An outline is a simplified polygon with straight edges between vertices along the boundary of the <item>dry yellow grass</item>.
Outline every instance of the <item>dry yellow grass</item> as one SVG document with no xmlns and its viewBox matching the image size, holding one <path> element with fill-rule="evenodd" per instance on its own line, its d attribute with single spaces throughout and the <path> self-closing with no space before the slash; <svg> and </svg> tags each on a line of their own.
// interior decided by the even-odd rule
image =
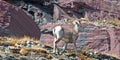
<svg viewBox="0 0 120 60">
<path fill-rule="evenodd" d="M 28 51 L 33 51 L 37 53 L 38 54 L 46 54 L 47 52 L 47 50 L 39 47 L 31 47 L 33 48 L 25 47 L 27 48 L 23 48 L 20 50 L 20 54 L 25 55 L 26 55 L 30 52 Z"/>
<path fill-rule="evenodd" d="M 82 18 L 78 20 L 81 22 L 79 23 L 84 24 L 90 24 L 91 23 L 89 19 L 85 18 Z"/>
<path fill-rule="evenodd" d="M 14 54 L 21 56 L 19 55 L 24 55 L 24 56 L 28 54 L 30 51 L 34 51 L 35 53 L 35 55 L 41 55 L 46 57 L 47 58 L 51 58 L 51 57 L 53 53 L 48 50 L 45 48 L 41 47 L 37 45 L 36 45 L 32 47 L 16 48 L 17 45 L 19 45 L 23 44 L 27 41 L 31 41 L 36 43 L 37 44 L 43 44 L 38 40 L 36 40 L 32 38 L 28 37 L 19 38 L 15 37 L 4 37 L 4 39 L 0 39 L 0 44 L 4 43 L 5 42 L 6 42 L 12 45 L 13 46 L 14 46 L 13 50 L 13 54 L 16 53 Z M 77 56 L 82 60 L 94 60 L 94 58 L 90 57 L 87 56 L 88 53 L 89 55 L 90 51 L 88 50 L 78 50 L 79 55 Z M 68 50 L 68 52 L 64 54 L 67 56 L 75 55 L 75 51 L 73 50 Z M 109 56 L 118 57 L 113 54 L 104 54 Z M 45 46 L 50 46 L 46 44 Z M 59 58 L 63 58 L 61 57 L 63 56 L 59 57 Z M 96 56 L 99 57 L 99 56 L 100 55 Z M 1 54 L 1 50 L 0 52 Z"/>
<path fill-rule="evenodd" d="M 1 44 L 4 42 L 8 43 L 9 45 L 18 46 L 16 45 L 21 45 L 28 41 L 31 41 L 37 44 L 38 43 L 40 43 L 40 41 L 33 38 L 32 38 L 25 36 L 23 38 L 15 37 L 4 37 L 5 40 L 3 40 L 3 37 L 0 41 L 0 45 Z"/>
<path fill-rule="evenodd" d="M 111 27 L 120 27 L 120 20 L 100 20 L 90 21 L 90 20 L 86 18 L 82 18 L 80 19 L 72 19 L 67 21 L 68 24 L 71 24 L 74 20 L 78 20 L 81 24 L 90 24 L 102 26 Z"/>
<path fill-rule="evenodd" d="M 86 56 L 81 54 L 81 55 L 78 56 L 82 59 L 80 60 L 95 60 L 92 58 L 90 58 Z"/>
<path fill-rule="evenodd" d="M 82 24 L 90 24 L 91 23 L 89 19 L 85 18 L 80 18 L 82 19 L 72 19 L 67 21 L 68 24 L 73 24 L 71 23 L 75 20 L 77 20 Z"/>
<path fill-rule="evenodd" d="M 108 23 L 106 24 L 110 24 L 115 26 L 120 27 L 120 20 L 111 20 L 106 22 Z"/>
<path fill-rule="evenodd" d="M 94 21 L 97 23 L 101 24 L 103 26 L 107 26 L 108 27 L 112 26 L 116 27 L 120 27 L 120 20 L 108 20 L 104 22 L 103 20 L 98 20 L 100 21 Z"/>
<path fill-rule="evenodd" d="M 10 45 L 14 46 L 14 49 L 13 50 L 16 50 L 16 49 L 19 50 L 19 52 L 21 55 L 26 55 L 29 51 L 34 51 L 37 52 L 37 54 L 48 53 L 48 51 L 46 49 L 37 46 L 37 45 L 32 47 L 24 47 L 24 48 L 19 48 L 19 49 L 15 47 L 25 44 L 27 41 L 31 41 L 37 44 L 40 44 L 41 43 L 40 40 L 36 40 L 37 39 L 31 38 L 26 36 L 22 38 L 18 38 L 18 37 L 4 37 L 4 39 L 2 38 L 2 40 L 0 40 L 0 44 L 4 43 L 5 42 L 8 43 Z M 5 39 L 5 40 L 4 40 Z"/>
</svg>

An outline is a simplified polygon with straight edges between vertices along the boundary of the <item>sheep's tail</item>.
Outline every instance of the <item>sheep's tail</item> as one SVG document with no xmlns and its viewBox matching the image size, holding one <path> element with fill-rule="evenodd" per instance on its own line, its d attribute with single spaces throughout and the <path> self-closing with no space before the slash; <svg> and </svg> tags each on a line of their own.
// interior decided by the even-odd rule
<svg viewBox="0 0 120 60">
<path fill-rule="evenodd" d="M 53 32 L 53 36 L 55 36 L 56 38 L 55 29 L 54 27 Z"/>
</svg>

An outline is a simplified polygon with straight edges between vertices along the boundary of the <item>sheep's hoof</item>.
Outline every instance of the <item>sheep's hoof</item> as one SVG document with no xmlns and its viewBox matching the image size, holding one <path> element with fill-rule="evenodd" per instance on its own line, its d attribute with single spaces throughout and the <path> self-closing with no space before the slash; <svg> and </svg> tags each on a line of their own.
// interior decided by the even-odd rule
<svg viewBox="0 0 120 60">
<path fill-rule="evenodd" d="M 61 51 L 60 54 L 62 54 L 66 52 L 67 51 Z"/>
<path fill-rule="evenodd" d="M 59 52 L 52 51 L 54 52 L 51 53 L 58 55 L 59 55 Z"/>
</svg>

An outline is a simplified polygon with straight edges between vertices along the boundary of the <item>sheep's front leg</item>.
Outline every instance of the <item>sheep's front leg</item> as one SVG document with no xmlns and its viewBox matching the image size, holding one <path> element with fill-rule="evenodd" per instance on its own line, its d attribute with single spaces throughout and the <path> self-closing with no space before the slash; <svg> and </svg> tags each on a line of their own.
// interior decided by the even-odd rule
<svg viewBox="0 0 120 60">
<path fill-rule="evenodd" d="M 57 53 L 58 52 L 57 49 L 57 44 L 59 41 L 59 39 L 54 38 L 53 47 L 54 45 L 53 49 L 53 53 Z"/>
<path fill-rule="evenodd" d="M 76 55 L 78 55 L 76 44 L 76 41 L 74 41 L 74 47 Z"/>
<path fill-rule="evenodd" d="M 65 41 L 62 52 L 61 53 L 61 54 L 64 53 L 67 48 L 67 43 Z"/>
</svg>

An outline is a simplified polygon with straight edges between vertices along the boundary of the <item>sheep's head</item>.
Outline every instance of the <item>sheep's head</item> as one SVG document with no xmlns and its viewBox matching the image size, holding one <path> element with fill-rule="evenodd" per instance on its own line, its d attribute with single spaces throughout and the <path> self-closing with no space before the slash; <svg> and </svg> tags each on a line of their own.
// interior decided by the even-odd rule
<svg viewBox="0 0 120 60">
<path fill-rule="evenodd" d="M 72 22 L 72 24 L 77 25 L 79 25 L 81 23 L 77 20 L 76 20 Z"/>
<path fill-rule="evenodd" d="M 74 26 L 74 30 L 77 34 L 79 32 L 80 22 L 77 20 L 76 20 L 72 22 Z"/>
</svg>

